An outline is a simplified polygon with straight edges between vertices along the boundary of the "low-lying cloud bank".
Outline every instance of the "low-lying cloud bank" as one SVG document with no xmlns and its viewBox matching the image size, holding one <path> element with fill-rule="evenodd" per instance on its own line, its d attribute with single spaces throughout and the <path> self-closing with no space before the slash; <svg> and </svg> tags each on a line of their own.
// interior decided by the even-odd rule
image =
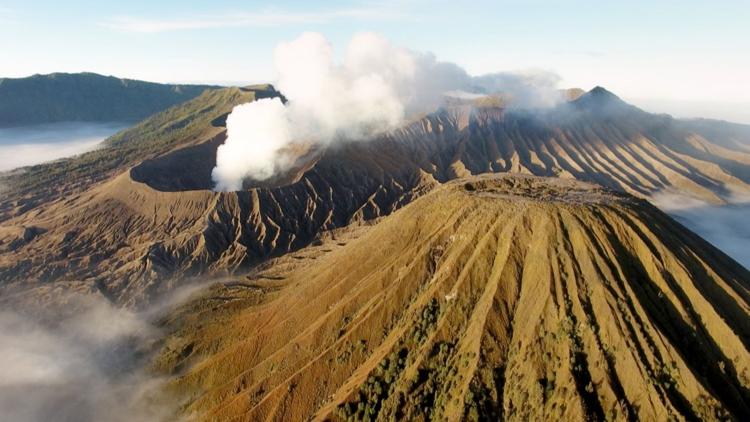
<svg viewBox="0 0 750 422">
<path fill-rule="evenodd" d="M 149 375 L 141 369 L 146 353 L 140 348 L 157 334 L 157 330 L 148 322 L 144 314 L 113 307 L 105 299 L 73 296 L 65 306 L 81 309 L 58 321 L 44 321 L 37 317 L 39 310 L 20 313 L 7 310 L 0 312 L 0 415 L 2 420 L 19 422 L 54 421 L 148 421 L 165 420 L 175 409 L 163 402 L 150 401 L 162 384 L 162 380 Z"/>
<path fill-rule="evenodd" d="M 750 215 L 750 202 L 746 199 L 739 199 L 735 202 L 727 205 L 713 205 L 696 199 L 678 195 L 665 195 L 656 196 L 653 202 L 660 208 L 672 216 L 688 228 L 702 237 L 744 266 L 750 269 L 750 226 L 747 221 Z"/>
<path fill-rule="evenodd" d="M 79 154 L 95 149 L 103 140 L 127 126 L 121 123 L 92 123 L 68 122 L 25 127 L 0 129 L 0 171 L 4 171 L 54 160 Z"/>
<path fill-rule="evenodd" d="M 326 38 L 317 33 L 305 33 L 296 39 L 277 46 L 274 59 L 277 75 L 275 85 L 289 102 L 285 106 L 280 99 L 264 99 L 236 107 L 227 119 L 227 141 L 217 150 L 217 162 L 212 174 L 216 190 L 225 191 L 240 190 L 244 179 L 264 180 L 289 167 L 294 159 L 289 152 L 296 143 L 328 144 L 342 140 L 359 140 L 396 127 L 409 115 L 433 110 L 442 103 L 446 94 L 467 98 L 481 94 L 501 93 L 512 98 L 514 105 L 532 108 L 552 106 L 562 98 L 557 88 L 559 76 L 544 72 L 519 74 L 503 73 L 473 77 L 456 64 L 438 61 L 433 54 L 412 51 L 392 45 L 388 40 L 374 33 L 361 33 L 352 38 L 340 62 L 336 60 L 333 48 Z"/>
</svg>

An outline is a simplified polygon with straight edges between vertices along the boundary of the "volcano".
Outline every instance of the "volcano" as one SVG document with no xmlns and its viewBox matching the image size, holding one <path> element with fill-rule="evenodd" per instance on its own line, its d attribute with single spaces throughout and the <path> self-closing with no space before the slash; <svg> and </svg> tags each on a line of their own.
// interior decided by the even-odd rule
<svg viewBox="0 0 750 422">
<path fill-rule="evenodd" d="M 750 192 L 750 128 L 707 121 L 689 122 L 643 112 L 600 86 L 544 111 L 519 109 L 497 101 L 455 102 L 369 140 L 295 149 L 298 164 L 267 182 L 247 180 L 238 192 L 214 192 L 211 177 L 218 147 L 226 138 L 226 116 L 236 104 L 282 95 L 269 85 L 209 90 L 108 139 L 102 150 L 0 176 L 4 191 L 0 206 L 0 302 L 5 306 L 57 302 L 61 290 L 99 296 L 119 306 L 142 308 L 166 292 L 195 279 L 223 280 L 159 321 L 166 335 L 153 345 L 153 371 L 170 379 L 165 392 L 175 402 L 186 402 L 180 412 L 205 420 L 578 419 L 750 419 L 750 275 L 745 268 L 650 204 L 649 199 L 671 192 L 719 205 Z"/>
<path fill-rule="evenodd" d="M 519 173 L 586 181 L 647 199 L 662 193 L 677 193 L 720 204 L 737 195 L 750 195 L 750 155 L 724 139 L 726 132 L 737 138 L 736 130 L 709 132 L 670 117 L 645 113 L 600 87 L 552 109 L 535 111 L 484 106 L 458 105 L 445 107 L 368 142 L 350 142 L 304 153 L 304 161 L 289 172 L 261 185 L 248 182 L 243 191 L 223 193 L 212 192 L 211 170 L 215 163 L 216 148 L 225 138 L 224 121 L 233 104 L 281 94 L 266 85 L 243 89 L 231 88 L 208 92 L 197 99 L 157 115 L 107 141 L 108 147 L 70 160 L 33 167 L 23 174 L 7 176 L 3 183 L 11 188 L 0 205 L 5 220 L 0 223 L 0 275 L 4 285 L 45 285 L 59 281 L 80 281 L 118 302 L 134 304 L 184 278 L 245 270 L 272 257 L 302 248 L 327 231 L 384 216 L 449 180 L 486 173 Z"/>
<path fill-rule="evenodd" d="M 170 335 L 156 365 L 176 376 L 169 389 L 191 398 L 184 411 L 207 420 L 451 420 L 504 419 L 513 420 L 639 420 L 746 418 L 748 413 L 750 273 L 643 200 L 577 181 L 516 175 L 487 175 L 448 182 L 371 227 L 347 233 L 289 256 L 237 282 L 218 286 L 169 316 Z"/>
</svg>

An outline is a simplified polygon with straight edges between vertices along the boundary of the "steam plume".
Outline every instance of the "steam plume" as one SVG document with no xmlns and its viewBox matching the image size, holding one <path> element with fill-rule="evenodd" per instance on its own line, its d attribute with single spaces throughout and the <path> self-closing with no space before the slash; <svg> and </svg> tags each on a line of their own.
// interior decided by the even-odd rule
<svg viewBox="0 0 750 422">
<path fill-rule="evenodd" d="M 199 281 L 187 284 L 137 311 L 116 307 L 100 296 L 62 290 L 38 302 L 39 291 L 4 290 L 13 300 L 0 302 L 0 420 L 23 422 L 52 421 L 149 421 L 174 420 L 174 414 L 181 403 L 174 398 L 161 395 L 167 379 L 151 373 L 147 367 L 153 342 L 162 335 L 159 328 L 151 323 L 205 287 L 205 283 Z"/>
<path fill-rule="evenodd" d="M 107 420 L 113 421 L 140 420 L 160 420 L 172 412 L 171 408 L 153 405 L 143 400 L 159 388 L 161 381 L 142 373 L 128 352 L 131 346 L 152 335 L 153 328 L 133 313 L 110 306 L 106 301 L 86 298 L 80 304 L 77 298 L 71 298 L 72 306 L 83 306 L 81 313 L 64 319 L 54 326 L 39 321 L 32 315 L 6 310 L 0 311 L 0 412 L 5 420 L 25 422 L 52 420 L 67 421 L 84 421 Z"/>
<path fill-rule="evenodd" d="M 410 114 L 432 110 L 439 105 L 448 91 L 457 96 L 502 92 L 511 95 L 518 106 L 539 107 L 553 105 L 559 98 L 556 88 L 557 76 L 541 72 L 533 74 L 494 74 L 474 78 L 456 64 L 438 61 L 432 54 L 414 52 L 395 46 L 375 33 L 361 33 L 352 38 L 340 63 L 336 62 L 331 44 L 319 33 L 305 33 L 296 39 L 277 46 L 274 59 L 277 75 L 276 86 L 289 101 L 285 106 L 279 99 L 265 99 L 236 107 L 227 120 L 227 141 L 217 150 L 217 163 L 212 175 L 218 191 L 240 190 L 244 179 L 264 180 L 287 168 L 292 160 L 288 153 L 289 147 L 298 142 L 326 144 L 340 140 L 359 140 L 394 128 Z"/>
</svg>

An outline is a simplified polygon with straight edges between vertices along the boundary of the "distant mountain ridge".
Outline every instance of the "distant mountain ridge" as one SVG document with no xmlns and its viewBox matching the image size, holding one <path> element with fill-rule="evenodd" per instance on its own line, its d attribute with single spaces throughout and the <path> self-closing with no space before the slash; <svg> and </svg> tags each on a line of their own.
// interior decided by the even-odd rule
<svg viewBox="0 0 750 422">
<path fill-rule="evenodd" d="M 9 127 L 68 121 L 102 122 L 107 121 L 138 121 L 177 104 L 193 99 L 206 90 L 217 87 L 208 85 L 163 84 L 101 75 L 93 73 L 54 73 L 45 75 L 35 75 L 23 78 L 0 78 L 0 127 Z"/>
</svg>

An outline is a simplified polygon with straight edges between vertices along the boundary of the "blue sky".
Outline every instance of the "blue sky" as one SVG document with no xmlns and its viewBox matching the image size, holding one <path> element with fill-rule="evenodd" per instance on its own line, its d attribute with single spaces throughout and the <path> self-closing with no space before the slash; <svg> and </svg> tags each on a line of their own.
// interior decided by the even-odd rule
<svg viewBox="0 0 750 422">
<path fill-rule="evenodd" d="M 458 63 L 473 74 L 513 70 L 539 69 L 554 71 L 562 77 L 562 85 L 588 88 L 600 84 L 626 98 L 680 102 L 686 104 L 741 104 L 750 110 L 750 1 L 601 1 L 584 0 L 428 1 L 284 1 L 270 2 L 219 0 L 213 1 L 157 1 L 130 0 L 126 2 L 0 0 L 0 76 L 20 76 L 57 71 L 89 71 L 157 81 L 186 82 L 216 81 L 233 82 L 265 81 L 273 78 L 272 51 L 277 42 L 292 39 L 304 31 L 320 31 L 342 50 L 351 35 L 364 30 L 379 32 L 400 46 L 435 53 L 438 58 Z"/>
</svg>

